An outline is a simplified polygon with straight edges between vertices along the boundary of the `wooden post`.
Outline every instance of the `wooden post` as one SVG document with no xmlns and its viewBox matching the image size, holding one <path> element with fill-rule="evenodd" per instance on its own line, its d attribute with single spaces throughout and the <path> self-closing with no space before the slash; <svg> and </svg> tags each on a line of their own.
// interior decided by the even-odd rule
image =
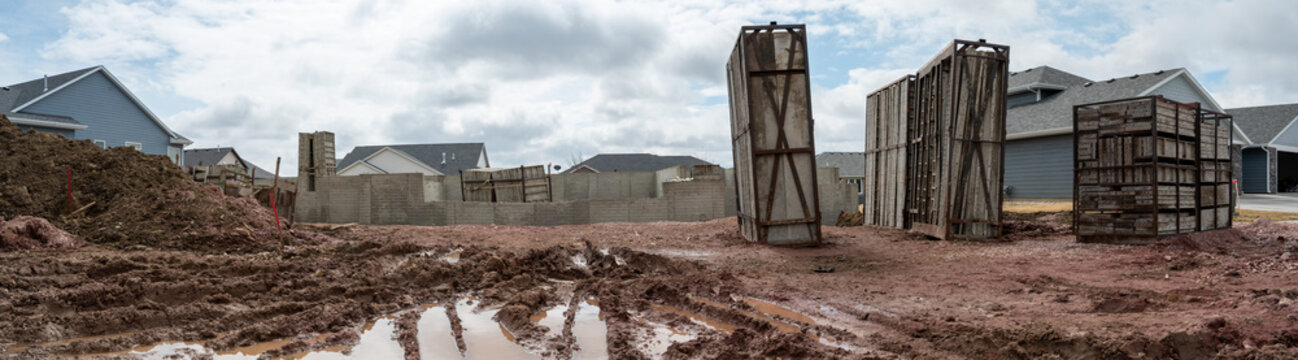
<svg viewBox="0 0 1298 360">
<path fill-rule="evenodd" d="M 274 181 L 271 189 L 270 200 L 275 218 L 276 225 L 277 231 L 277 237 L 283 238 L 280 232 L 280 221 L 277 210 L 277 203 L 276 196 L 278 184 L 280 164 L 281 158 L 277 157 L 275 172 L 274 177 Z"/>
<path fill-rule="evenodd" d="M 68 194 L 67 209 L 66 211 L 70 213 L 74 210 L 72 188 L 72 171 L 69 166 L 67 169 L 67 192 Z"/>
</svg>

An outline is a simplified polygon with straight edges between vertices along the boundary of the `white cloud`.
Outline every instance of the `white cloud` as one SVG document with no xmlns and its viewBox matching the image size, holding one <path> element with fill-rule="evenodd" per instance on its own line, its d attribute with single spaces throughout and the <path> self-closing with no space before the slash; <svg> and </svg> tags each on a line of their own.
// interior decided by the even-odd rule
<svg viewBox="0 0 1298 360">
<path fill-rule="evenodd" d="M 9 37 L 3 33 L 0 33 L 0 42 L 4 42 L 10 39 L 9 38 Z"/>
<path fill-rule="evenodd" d="M 1297 100 L 1298 83 L 1288 71 L 1298 51 L 1298 23 L 1286 20 L 1298 3 L 1273 1 L 1070 4 L 931 0 L 769 2 L 765 4 L 683 1 L 641 3 L 571 0 L 548 2 L 310 1 L 306 0 L 229 2 L 210 0 L 171 2 L 90 0 L 64 9 L 70 27 L 42 50 L 45 59 L 106 65 L 129 84 L 198 101 L 194 108 L 164 115 L 171 127 L 196 140 L 196 146 L 234 145 L 255 162 L 266 165 L 281 155 L 290 170 L 296 159 L 296 131 L 330 130 L 338 133 L 340 158 L 356 144 L 486 141 L 493 164 L 566 162 L 572 153 L 649 152 L 696 155 L 725 165 L 731 162 L 723 67 L 741 25 L 768 21 L 807 22 L 814 47 L 834 48 L 812 62 L 827 61 L 846 75 L 846 79 L 826 79 L 813 68 L 817 81 L 835 85 L 812 84 L 819 151 L 861 151 L 865 94 L 920 66 L 953 38 L 978 39 L 1012 45 L 1012 69 L 1048 64 L 1097 79 L 1184 65 L 1197 75 L 1228 71 L 1214 92 L 1225 107 Z"/>
</svg>

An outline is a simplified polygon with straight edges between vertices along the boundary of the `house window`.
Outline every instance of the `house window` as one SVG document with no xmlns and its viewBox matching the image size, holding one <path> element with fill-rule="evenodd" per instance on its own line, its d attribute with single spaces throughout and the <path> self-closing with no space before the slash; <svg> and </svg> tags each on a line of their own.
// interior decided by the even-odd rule
<svg viewBox="0 0 1298 360">
<path fill-rule="evenodd" d="M 127 141 L 126 143 L 125 141 L 125 146 L 133 148 L 138 151 L 143 151 L 142 144 L 138 142 L 131 142 Z"/>
<path fill-rule="evenodd" d="M 93 140 L 93 142 L 97 147 L 98 145 L 101 149 L 105 149 L 107 148 L 106 141 L 102 140 Z"/>
</svg>

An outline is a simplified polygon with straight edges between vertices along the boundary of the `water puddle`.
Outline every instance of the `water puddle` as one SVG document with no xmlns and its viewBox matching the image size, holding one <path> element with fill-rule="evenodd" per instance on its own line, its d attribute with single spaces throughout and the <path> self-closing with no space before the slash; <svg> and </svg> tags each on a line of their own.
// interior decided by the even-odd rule
<svg viewBox="0 0 1298 360">
<path fill-rule="evenodd" d="M 650 304 L 654 310 L 663 313 L 669 313 L 679 315 L 688 318 L 694 322 L 704 326 L 710 329 L 721 330 L 729 334 L 739 327 L 732 324 L 687 310 L 668 305 Z"/>
<path fill-rule="evenodd" d="M 746 297 L 740 297 L 739 300 L 744 302 L 756 309 L 760 313 L 764 314 L 773 319 L 776 316 L 795 321 L 813 325 L 817 323 L 814 319 L 804 314 L 795 311 L 777 304 L 758 299 Z"/>
<path fill-rule="evenodd" d="M 451 264 L 457 264 L 460 259 L 461 254 L 463 249 L 455 249 L 440 257 L 439 260 L 444 261 Z"/>
<path fill-rule="evenodd" d="M 381 318 L 367 325 L 368 328 L 362 331 L 358 342 L 351 350 L 350 354 L 343 354 L 341 350 L 328 349 L 312 352 L 302 355 L 300 359 L 307 360 L 352 359 L 404 359 L 404 351 L 401 345 L 395 340 L 396 332 L 396 325 L 394 320 L 390 318 Z"/>
<path fill-rule="evenodd" d="M 579 350 L 573 355 L 573 359 L 608 359 L 607 336 L 607 329 L 603 315 L 596 301 L 588 300 L 579 304 L 573 323 L 572 332 Z"/>
<path fill-rule="evenodd" d="M 425 310 L 418 324 L 418 340 L 422 357 L 426 359 L 460 358 L 503 359 L 537 359 L 541 357 L 531 353 L 515 342 L 515 336 L 493 318 L 498 310 L 493 309 L 480 311 L 471 299 L 461 299 L 456 304 L 455 314 L 460 319 L 466 350 L 462 356 L 456 343 L 446 308 L 442 306 L 435 306 Z"/>
<path fill-rule="evenodd" d="M 126 337 L 139 333 L 137 332 L 127 332 L 123 333 L 119 333 L 80 337 L 53 341 L 43 343 L 39 343 L 20 345 L 15 345 L 7 349 L 5 353 L 6 357 L 16 357 L 20 353 L 32 347 L 45 347 L 58 346 L 70 344 L 77 342 L 84 342 L 108 339 L 113 339 Z"/>
<path fill-rule="evenodd" d="M 777 304 L 759 299 L 744 297 L 736 297 L 737 301 L 742 301 L 753 307 L 757 312 L 734 310 L 749 317 L 767 322 L 781 332 L 798 334 L 803 332 L 800 326 L 776 317 L 813 325 L 817 323 L 814 319 L 806 315 Z M 650 304 L 653 309 L 661 313 L 670 313 L 686 317 L 695 323 L 703 325 L 710 329 L 719 330 L 729 334 L 738 328 L 736 325 L 692 311 L 668 305 Z M 832 338 L 807 334 L 813 339 L 823 345 L 847 349 L 848 346 Z M 689 295 L 690 299 L 705 305 L 721 309 L 730 309 L 729 305 L 710 299 Z M 655 334 L 656 338 L 676 336 L 682 335 L 676 329 L 664 326 L 660 327 L 655 326 L 655 331 L 662 334 Z M 665 345 L 670 347 L 670 342 Z"/>
</svg>

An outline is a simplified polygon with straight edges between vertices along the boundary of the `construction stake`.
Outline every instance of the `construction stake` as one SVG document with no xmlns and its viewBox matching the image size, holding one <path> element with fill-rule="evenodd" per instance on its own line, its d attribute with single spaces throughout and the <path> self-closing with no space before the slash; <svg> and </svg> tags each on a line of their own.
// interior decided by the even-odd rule
<svg viewBox="0 0 1298 360">
<path fill-rule="evenodd" d="M 282 235 L 280 232 L 280 221 L 277 210 L 276 197 L 279 175 L 281 157 L 277 157 L 275 172 L 274 177 L 274 181 L 271 189 L 270 200 L 275 218 L 276 225 L 277 231 L 277 237 L 282 239 Z"/>
</svg>

